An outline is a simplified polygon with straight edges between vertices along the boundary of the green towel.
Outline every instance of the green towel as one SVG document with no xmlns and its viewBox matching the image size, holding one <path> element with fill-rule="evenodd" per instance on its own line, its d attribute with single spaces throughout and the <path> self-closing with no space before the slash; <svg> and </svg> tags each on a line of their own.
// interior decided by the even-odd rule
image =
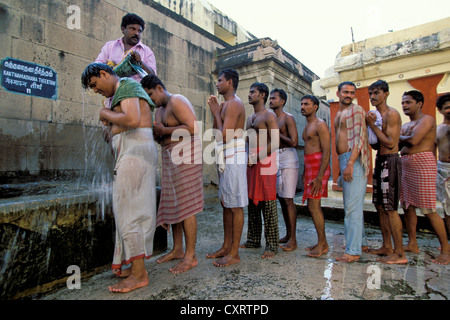
<svg viewBox="0 0 450 320">
<path fill-rule="evenodd" d="M 133 98 L 138 98 L 146 100 L 149 104 L 152 111 L 156 108 L 154 103 L 148 95 L 143 88 L 140 83 L 130 78 L 120 78 L 120 84 L 115 93 L 112 100 L 111 107 L 111 111 L 122 101 L 126 99 Z"/>
</svg>

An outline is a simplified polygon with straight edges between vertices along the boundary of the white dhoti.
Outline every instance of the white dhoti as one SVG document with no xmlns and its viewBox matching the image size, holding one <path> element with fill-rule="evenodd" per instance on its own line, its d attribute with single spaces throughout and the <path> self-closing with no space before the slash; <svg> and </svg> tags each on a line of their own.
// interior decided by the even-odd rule
<svg viewBox="0 0 450 320">
<path fill-rule="evenodd" d="M 248 205 L 247 172 L 247 154 L 245 146 L 245 141 L 242 139 L 233 139 L 226 144 L 218 143 L 215 148 L 216 162 L 218 166 L 219 184 L 219 197 L 225 208 L 242 208 Z"/>
<path fill-rule="evenodd" d="M 118 269 L 136 259 L 143 258 L 149 258 L 153 252 L 153 242 L 156 225 L 156 170 L 158 159 L 158 155 L 151 128 L 140 128 L 124 132 L 113 137 L 112 144 L 116 157 L 115 174 L 113 186 L 113 206 L 116 228 L 116 240 L 112 268 Z"/>
<path fill-rule="evenodd" d="M 298 177 L 299 168 L 299 164 L 297 152 L 295 148 L 284 148 L 277 150 L 278 154 L 278 161 L 277 184 L 277 195 L 282 198 L 288 198 L 290 199 L 295 197 L 296 190 Z"/>
<path fill-rule="evenodd" d="M 446 215 L 450 215 L 450 163 L 438 161 L 437 164 L 436 195 L 437 200 L 441 202 Z"/>
</svg>

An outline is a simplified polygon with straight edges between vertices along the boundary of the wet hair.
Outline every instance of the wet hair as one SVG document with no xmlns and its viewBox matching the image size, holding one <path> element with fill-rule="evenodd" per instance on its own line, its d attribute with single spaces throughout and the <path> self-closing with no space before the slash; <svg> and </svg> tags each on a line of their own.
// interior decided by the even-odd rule
<svg viewBox="0 0 450 320">
<path fill-rule="evenodd" d="M 345 81 L 345 82 L 340 83 L 338 87 L 338 91 L 340 92 L 343 86 L 348 85 L 355 87 L 356 90 L 356 86 L 353 82 L 349 81 Z"/>
<path fill-rule="evenodd" d="M 417 103 L 422 102 L 422 106 L 424 103 L 424 97 L 422 93 L 420 91 L 416 90 L 412 90 L 410 91 L 404 92 L 403 96 L 407 95 L 413 97 L 411 98 L 417 102 Z"/>
<path fill-rule="evenodd" d="M 116 76 L 116 74 L 111 67 L 105 64 L 101 63 L 92 63 L 87 66 L 83 72 L 81 77 L 82 87 L 85 89 L 89 88 L 89 84 L 91 77 L 95 76 L 96 77 L 100 77 L 100 71 L 105 71 L 110 74 Z"/>
<path fill-rule="evenodd" d="M 384 92 L 389 92 L 389 86 L 387 82 L 383 80 L 379 80 L 373 83 L 369 86 L 368 90 L 378 89 L 383 91 Z"/>
<path fill-rule="evenodd" d="M 437 100 L 436 105 L 439 110 L 442 110 L 443 107 L 446 102 L 450 101 L 450 92 L 449 92 L 440 96 Z"/>
<path fill-rule="evenodd" d="M 320 102 L 318 98 L 316 96 L 312 95 L 306 95 L 302 97 L 301 101 L 305 99 L 308 99 L 312 101 L 314 106 L 315 105 L 320 106 Z"/>
<path fill-rule="evenodd" d="M 268 99 L 269 95 L 269 91 L 268 87 L 264 83 L 256 82 L 257 83 L 253 83 L 250 87 L 250 89 L 252 88 L 256 88 L 260 93 L 264 93 L 265 94 L 264 99 L 264 103 L 266 103 Z"/>
<path fill-rule="evenodd" d="M 287 100 L 287 94 L 284 90 L 276 88 L 274 88 L 270 93 L 270 94 L 277 93 L 278 93 L 281 99 L 285 101 L 284 102 L 283 107 L 286 104 Z"/>
<path fill-rule="evenodd" d="M 221 77 L 223 74 L 223 76 L 227 81 L 231 79 L 233 84 L 234 89 L 237 90 L 239 82 L 239 74 L 235 69 L 231 68 L 225 68 L 219 72 L 218 77 Z"/>
<path fill-rule="evenodd" d="M 142 79 L 140 83 L 141 83 L 142 87 L 143 87 L 150 90 L 153 89 L 155 89 L 159 84 L 165 91 L 166 89 L 163 83 L 156 75 L 150 74 L 149 74 Z"/>
<path fill-rule="evenodd" d="M 145 23 L 143 19 L 137 15 L 133 13 L 129 13 L 122 17 L 121 28 L 125 28 L 129 25 L 134 24 L 139 24 L 142 28 L 143 31 L 145 28 Z"/>
</svg>

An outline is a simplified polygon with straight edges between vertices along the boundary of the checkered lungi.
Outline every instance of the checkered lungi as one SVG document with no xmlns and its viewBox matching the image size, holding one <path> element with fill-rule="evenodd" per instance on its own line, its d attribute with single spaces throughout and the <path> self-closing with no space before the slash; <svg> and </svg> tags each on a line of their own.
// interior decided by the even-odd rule
<svg viewBox="0 0 450 320">
<path fill-rule="evenodd" d="M 401 194 L 400 201 L 405 208 L 407 208 L 411 205 L 417 208 L 420 208 L 436 210 L 436 186 L 437 164 L 436 159 L 433 152 L 424 152 L 413 154 L 401 156 L 402 164 Z"/>
<path fill-rule="evenodd" d="M 396 154 L 377 155 L 375 165 L 373 176 L 373 197 L 372 201 L 374 205 L 382 206 L 383 209 L 387 211 L 397 211 L 398 209 L 401 186 L 400 185 L 402 173 L 402 169 L 401 160 L 397 152 Z"/>
<path fill-rule="evenodd" d="M 264 232 L 266 243 L 265 251 L 278 252 L 279 233 L 278 222 L 278 213 L 276 200 L 263 201 L 259 201 L 256 206 L 250 198 L 248 206 L 248 233 L 247 242 L 244 244 L 249 248 L 257 248 L 261 247 L 262 222 L 261 215 L 261 210 L 264 221 Z"/>
</svg>

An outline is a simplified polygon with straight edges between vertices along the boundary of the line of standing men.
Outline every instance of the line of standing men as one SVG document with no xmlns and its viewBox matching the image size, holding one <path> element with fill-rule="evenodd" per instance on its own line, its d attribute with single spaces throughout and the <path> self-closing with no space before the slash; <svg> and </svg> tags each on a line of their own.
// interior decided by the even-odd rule
<svg viewBox="0 0 450 320">
<path fill-rule="evenodd" d="M 124 54 L 130 49 L 135 59 L 149 74 L 140 83 L 128 78 L 119 78 L 111 67 L 103 63 L 91 63 L 82 74 L 83 86 L 107 97 L 109 105 L 100 111 L 100 118 L 114 151 L 116 161 L 113 188 L 113 207 L 116 223 L 116 246 L 113 262 L 113 272 L 124 280 L 108 289 L 113 292 L 127 292 L 148 284 L 148 277 L 143 260 L 151 256 L 155 228 L 159 225 L 173 229 L 174 249 L 156 261 L 160 263 L 176 259 L 182 260 L 169 271 L 176 273 L 184 272 L 199 264 L 195 255 L 197 227 L 195 214 L 203 210 L 202 157 L 196 118 L 192 105 L 184 96 L 169 93 L 156 74 L 156 66 L 135 53 L 141 46 L 140 35 L 144 27 L 143 20 L 134 15 L 125 15 L 122 25 L 124 37 L 106 45 L 99 56 L 110 56 L 117 50 Z M 296 248 L 296 213 L 293 201 L 298 177 L 298 158 L 295 151 L 298 135 L 294 118 L 282 110 L 287 98 L 286 92 L 277 88 L 270 92 L 264 83 L 255 83 L 250 88 L 248 99 L 255 111 L 246 121 L 244 105 L 236 94 L 240 77 L 234 69 L 221 70 L 216 87 L 225 100 L 220 105 L 216 96 L 211 96 L 208 102 L 214 118 L 217 145 L 215 149 L 219 175 L 219 197 L 223 206 L 224 240 L 222 248 L 206 257 L 215 259 L 214 265 L 221 267 L 240 262 L 238 249 L 260 247 L 262 228 L 261 210 L 263 215 L 266 244 L 262 258 L 270 258 L 276 255 L 280 243 L 283 250 L 290 251 Z M 346 253 L 337 259 L 346 262 L 357 260 L 365 246 L 362 210 L 369 166 L 369 155 L 366 121 L 372 129 L 371 115 L 366 118 L 362 108 L 353 104 L 356 88 L 353 83 L 342 83 L 338 91 L 340 109 L 335 122 L 337 151 L 343 179 L 344 201 L 346 211 L 345 222 Z M 309 256 L 318 257 L 328 251 L 323 216 L 320 207 L 320 198 L 327 195 L 327 184 L 329 176 L 330 134 L 327 125 L 315 116 L 320 103 L 313 95 L 302 98 L 302 113 L 308 121 L 302 136 L 305 142 L 305 187 L 303 201 L 307 200 L 318 236 L 318 244 L 307 248 Z M 395 252 L 381 261 L 391 263 L 404 263 L 404 254 L 398 254 L 398 217 L 394 214 L 388 216 L 389 231 L 394 239 Z M 444 241 L 445 229 L 434 214 L 428 214 L 441 242 L 442 255 L 436 259 L 436 263 L 448 263 L 448 242 Z M 162 168 L 160 205 L 156 214 L 155 178 L 156 174 L 157 154 L 154 141 L 161 144 Z M 279 240 L 278 218 L 276 203 L 278 194 L 287 228 L 287 236 Z M 243 209 L 247 205 L 249 216 L 247 241 L 240 246 L 244 220 Z M 382 145 L 388 146 L 383 136 L 393 139 L 383 122 L 382 135 L 373 128 Z M 404 143 L 411 147 L 410 136 L 415 127 L 421 128 L 417 120 L 414 126 L 405 128 Z M 244 138 L 244 123 L 246 131 L 255 135 L 252 139 Z M 389 191 L 384 193 L 376 196 L 389 199 Z M 265 108 L 269 96 L 272 112 Z M 408 148 L 402 148 L 402 156 L 408 154 Z M 183 251 L 183 232 L 187 249 Z M 151 112 L 156 107 L 155 120 Z M 131 268 L 121 269 L 130 263 Z"/>
</svg>

